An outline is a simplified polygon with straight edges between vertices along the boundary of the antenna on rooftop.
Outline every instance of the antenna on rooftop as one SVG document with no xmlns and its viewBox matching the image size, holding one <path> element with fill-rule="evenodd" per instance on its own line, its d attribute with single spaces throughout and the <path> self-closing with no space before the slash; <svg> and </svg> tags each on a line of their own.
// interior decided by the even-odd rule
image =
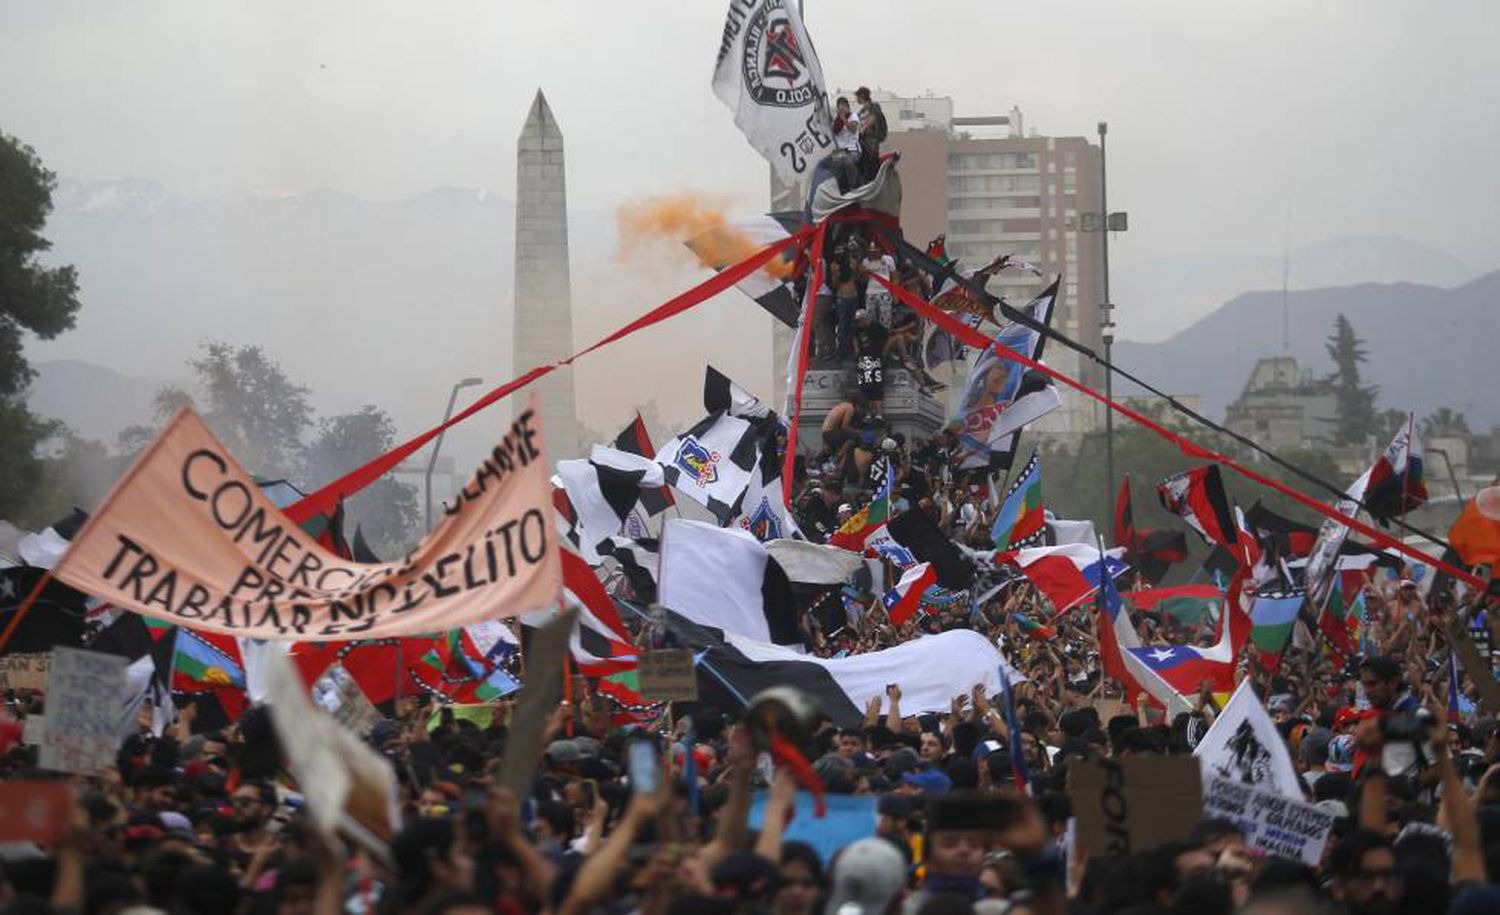
<svg viewBox="0 0 1500 915">
<path fill-rule="evenodd" d="M 1289 253 L 1291 222 L 1291 197 L 1289 189 L 1288 195 L 1285 222 L 1282 267 L 1281 301 L 1282 307 L 1282 346 L 1283 354 L 1288 354 L 1290 346 L 1289 337 L 1289 297 L 1288 293 L 1289 281 Z"/>
</svg>

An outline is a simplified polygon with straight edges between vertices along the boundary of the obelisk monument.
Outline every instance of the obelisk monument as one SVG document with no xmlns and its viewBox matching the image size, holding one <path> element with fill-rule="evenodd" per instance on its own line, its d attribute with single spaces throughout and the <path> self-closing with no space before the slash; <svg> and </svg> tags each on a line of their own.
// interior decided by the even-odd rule
<svg viewBox="0 0 1500 915">
<path fill-rule="evenodd" d="M 513 370 L 517 375 L 535 366 L 557 361 L 575 352 L 572 332 L 563 136 L 543 93 L 538 90 L 518 139 L 514 278 Z M 579 456 L 578 428 L 572 367 L 564 367 L 539 379 L 533 386 L 539 395 L 542 424 L 551 461 Z"/>
</svg>

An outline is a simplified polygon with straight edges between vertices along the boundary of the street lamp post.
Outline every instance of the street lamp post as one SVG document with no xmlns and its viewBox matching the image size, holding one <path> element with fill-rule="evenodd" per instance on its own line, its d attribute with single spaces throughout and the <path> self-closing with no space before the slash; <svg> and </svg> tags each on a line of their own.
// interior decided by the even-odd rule
<svg viewBox="0 0 1500 915">
<path fill-rule="evenodd" d="M 1107 200 L 1107 179 L 1106 146 L 1107 122 L 1099 121 L 1097 127 L 1100 151 L 1100 186 L 1102 219 L 1101 232 L 1102 262 L 1102 286 L 1103 300 L 1100 319 L 1105 362 L 1104 392 L 1106 400 L 1112 400 L 1112 345 L 1114 337 L 1112 315 L 1113 305 L 1110 298 L 1109 279 L 1109 243 L 1110 213 Z M 1106 506 L 1105 525 L 1112 525 L 1115 514 L 1115 506 L 1113 436 L 1113 409 L 1106 405 L 1105 412 L 1106 461 Z"/>
<path fill-rule="evenodd" d="M 425 530 L 430 532 L 432 528 L 432 481 L 440 449 L 445 435 L 445 431 L 439 433 L 435 440 L 426 471 L 424 480 Z M 483 383 L 483 379 L 476 377 L 467 377 L 454 384 L 441 422 L 445 424 L 451 418 L 459 390 L 466 387 L 476 386 Z"/>
</svg>

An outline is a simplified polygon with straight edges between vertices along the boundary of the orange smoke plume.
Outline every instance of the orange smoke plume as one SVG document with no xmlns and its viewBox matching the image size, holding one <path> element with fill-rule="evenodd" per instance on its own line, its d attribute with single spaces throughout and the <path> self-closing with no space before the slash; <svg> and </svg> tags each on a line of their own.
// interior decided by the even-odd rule
<svg viewBox="0 0 1500 915">
<path fill-rule="evenodd" d="M 722 269 L 747 258 L 762 248 L 763 244 L 729 222 L 725 212 L 732 199 L 728 196 L 686 192 L 630 202 L 620 207 L 616 214 L 619 241 L 618 258 L 626 259 L 665 248 L 695 256 L 700 265 L 713 269 Z M 793 274 L 793 263 L 783 259 L 774 259 L 762 269 L 779 279 L 788 279 Z"/>
</svg>

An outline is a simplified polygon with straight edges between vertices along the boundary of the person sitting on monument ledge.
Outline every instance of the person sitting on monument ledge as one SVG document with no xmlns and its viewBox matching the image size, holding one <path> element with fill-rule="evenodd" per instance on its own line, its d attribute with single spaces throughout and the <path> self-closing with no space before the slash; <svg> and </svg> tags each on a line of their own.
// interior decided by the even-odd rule
<svg viewBox="0 0 1500 915">
<path fill-rule="evenodd" d="M 841 482 L 850 478 L 851 464 L 855 479 L 862 479 L 875 455 L 870 440 L 872 436 L 865 428 L 868 416 L 866 398 L 859 392 L 855 392 L 831 409 L 825 417 L 822 429 L 824 443 L 830 452 L 835 466 L 834 479 Z"/>
</svg>

